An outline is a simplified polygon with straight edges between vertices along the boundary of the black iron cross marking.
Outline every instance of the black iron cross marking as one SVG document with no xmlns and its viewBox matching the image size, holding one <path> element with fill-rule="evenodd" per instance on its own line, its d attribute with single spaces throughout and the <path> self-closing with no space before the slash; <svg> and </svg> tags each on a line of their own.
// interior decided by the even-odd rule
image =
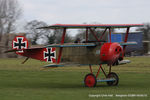
<svg viewBox="0 0 150 100">
<path fill-rule="evenodd" d="M 21 49 L 22 49 L 22 47 L 26 48 L 26 42 L 23 42 L 23 38 L 21 37 L 22 38 L 17 38 L 17 42 L 14 42 L 14 48 Z"/>
<path fill-rule="evenodd" d="M 52 48 L 47 48 L 47 52 L 44 51 L 44 59 L 47 58 L 47 61 L 53 62 L 52 59 L 53 58 L 55 58 L 55 52 L 56 51 L 52 52 Z"/>
</svg>

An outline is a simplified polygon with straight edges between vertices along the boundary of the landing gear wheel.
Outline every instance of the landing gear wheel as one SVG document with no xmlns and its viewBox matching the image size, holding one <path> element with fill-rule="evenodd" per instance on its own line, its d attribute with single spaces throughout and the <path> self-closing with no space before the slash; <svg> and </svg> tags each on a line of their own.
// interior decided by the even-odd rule
<svg viewBox="0 0 150 100">
<path fill-rule="evenodd" d="M 118 85 L 119 81 L 119 78 L 117 74 L 113 72 L 112 72 L 108 74 L 107 77 L 108 78 L 114 78 L 116 80 L 114 81 L 107 82 L 107 85 L 110 86 L 114 86 Z"/>
<path fill-rule="evenodd" d="M 90 73 L 91 74 L 87 74 L 84 79 L 84 83 L 86 87 L 95 87 L 97 83 L 97 79 L 96 79 L 95 75 Z"/>
</svg>

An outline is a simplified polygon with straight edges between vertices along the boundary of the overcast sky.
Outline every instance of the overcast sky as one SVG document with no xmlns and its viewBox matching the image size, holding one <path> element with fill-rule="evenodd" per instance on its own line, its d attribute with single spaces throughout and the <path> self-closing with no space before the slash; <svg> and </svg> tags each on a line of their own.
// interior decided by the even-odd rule
<svg viewBox="0 0 150 100">
<path fill-rule="evenodd" d="M 150 7 L 150 0 L 18 0 L 23 10 L 23 14 L 22 19 L 25 19 L 23 20 L 28 21 L 35 20 L 35 19 L 43 21 L 49 24 L 63 23 L 70 24 L 74 24 L 72 23 L 79 24 L 85 22 L 90 23 L 99 22 L 97 23 L 110 24 L 117 24 L 122 23 L 120 24 L 127 23 L 137 23 L 150 22 L 150 11 L 149 13 Z"/>
</svg>

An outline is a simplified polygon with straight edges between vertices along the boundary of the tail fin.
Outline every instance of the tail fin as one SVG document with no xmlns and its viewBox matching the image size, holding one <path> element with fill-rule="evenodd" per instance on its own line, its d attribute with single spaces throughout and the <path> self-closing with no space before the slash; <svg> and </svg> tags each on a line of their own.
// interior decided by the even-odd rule
<svg viewBox="0 0 150 100">
<path fill-rule="evenodd" d="M 43 61 L 54 63 L 56 62 L 56 53 L 55 48 L 47 48 L 43 47 L 35 48 L 28 48 L 28 40 L 23 36 L 16 36 L 12 42 L 12 46 L 13 50 L 11 51 L 16 51 L 16 54 L 27 57 L 27 59 L 28 61 L 28 58 L 31 58 Z M 25 61 L 22 63 L 26 62 L 26 59 Z"/>
<path fill-rule="evenodd" d="M 12 49 L 16 50 L 20 53 L 24 51 L 23 50 L 28 48 L 28 44 L 29 44 L 27 39 L 23 36 L 16 36 L 12 42 Z"/>
<path fill-rule="evenodd" d="M 8 50 L 4 52 L 6 53 L 11 52 L 16 52 L 16 54 L 27 57 L 22 63 L 24 63 L 30 58 L 31 58 L 43 61 L 54 63 L 56 62 L 56 51 L 54 47 L 44 47 L 32 48 L 28 48 L 28 40 L 23 36 L 16 36 L 12 42 L 12 50 Z"/>
</svg>

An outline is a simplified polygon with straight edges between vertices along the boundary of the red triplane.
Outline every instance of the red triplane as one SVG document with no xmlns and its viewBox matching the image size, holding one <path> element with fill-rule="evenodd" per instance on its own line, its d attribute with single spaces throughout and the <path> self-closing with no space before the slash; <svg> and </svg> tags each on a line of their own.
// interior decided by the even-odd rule
<svg viewBox="0 0 150 100">
<path fill-rule="evenodd" d="M 131 61 L 127 60 L 123 60 L 126 46 L 129 45 L 133 45 L 137 43 L 135 42 L 127 42 L 130 27 L 140 27 L 144 25 L 142 24 L 56 24 L 51 26 L 41 27 L 37 29 L 63 29 L 61 43 L 59 44 L 45 45 L 47 46 L 36 48 L 28 48 L 28 42 L 26 38 L 22 36 L 16 36 L 12 43 L 13 50 L 9 50 L 5 52 L 9 52 L 14 51 L 18 54 L 22 56 L 26 56 L 28 58 L 23 62 L 25 62 L 30 58 L 31 58 L 52 63 L 49 65 L 44 66 L 53 68 L 54 67 L 58 67 L 76 65 L 89 65 L 90 73 L 85 76 L 84 81 L 85 86 L 90 87 L 95 87 L 98 81 L 99 82 L 105 82 L 110 86 L 118 85 L 119 79 L 118 75 L 116 73 L 112 72 L 111 73 L 111 69 L 112 65 L 116 65 L 128 63 Z M 68 29 L 86 29 L 85 36 L 86 37 L 84 43 L 64 43 L 67 28 Z M 127 28 L 125 37 L 124 42 L 120 43 L 112 43 L 111 40 L 111 30 L 115 28 Z M 95 28 L 102 28 L 105 30 L 101 33 L 97 33 L 100 34 L 102 36 L 98 37 L 93 29 L 97 29 Z M 100 65 L 96 74 L 95 76 L 92 70 L 92 65 Z M 103 41 L 101 40 L 103 39 L 105 34 L 107 30 L 109 37 L 109 42 Z M 102 64 L 107 64 L 109 67 L 108 75 L 103 69 Z M 103 80 L 102 77 L 99 81 L 98 77 L 100 70 L 104 73 L 105 77 Z M 95 38 L 96 41 L 90 41 L 89 38 L 89 34 L 92 34 Z"/>
</svg>

